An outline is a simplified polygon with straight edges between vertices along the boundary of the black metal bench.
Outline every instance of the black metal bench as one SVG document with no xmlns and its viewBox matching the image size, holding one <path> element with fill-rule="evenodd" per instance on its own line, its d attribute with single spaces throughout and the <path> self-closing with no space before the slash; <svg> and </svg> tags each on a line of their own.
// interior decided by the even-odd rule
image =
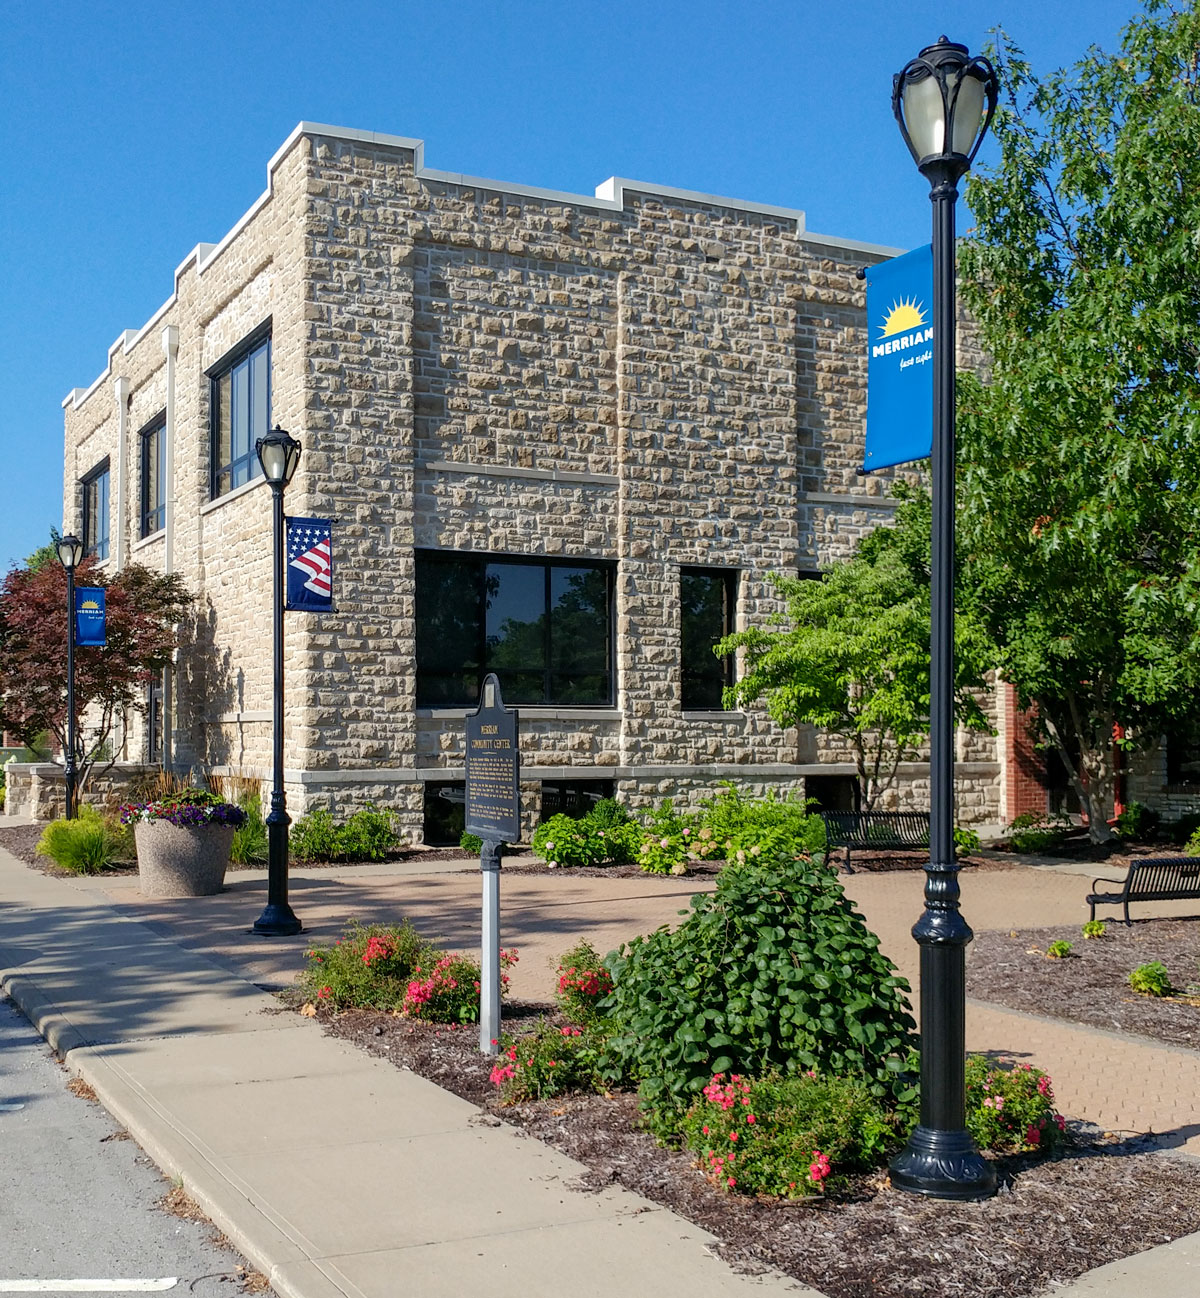
<svg viewBox="0 0 1200 1298">
<path fill-rule="evenodd" d="M 1127 877 L 1123 880 L 1100 877 L 1093 880 L 1091 893 L 1086 899 L 1090 906 L 1090 916 L 1094 921 L 1096 904 L 1119 904 L 1123 905 L 1125 925 L 1130 925 L 1129 904 L 1134 901 L 1195 900 L 1200 901 L 1200 858 L 1183 856 L 1135 858 L 1131 861 Z M 1099 893 L 1094 890 L 1100 881 L 1123 885 L 1119 892 Z"/>
<path fill-rule="evenodd" d="M 820 813 L 825 825 L 828 849 L 833 850 L 839 848 L 845 849 L 845 870 L 853 873 L 850 861 L 852 849 L 876 851 L 928 849 L 930 838 L 930 815 L 923 812 L 864 812 L 824 811 Z"/>
</svg>

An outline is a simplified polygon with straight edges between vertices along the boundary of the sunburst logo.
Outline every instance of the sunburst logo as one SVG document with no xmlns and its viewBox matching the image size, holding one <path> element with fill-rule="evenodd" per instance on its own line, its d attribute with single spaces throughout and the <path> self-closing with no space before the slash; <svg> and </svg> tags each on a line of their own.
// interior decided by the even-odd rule
<svg viewBox="0 0 1200 1298">
<path fill-rule="evenodd" d="M 81 611 L 99 611 L 99 603 L 91 599 L 86 599 L 81 602 L 80 607 Z"/>
<path fill-rule="evenodd" d="M 925 326 L 926 320 L 922 303 L 910 297 L 894 303 L 885 317 L 880 336 L 887 337 Z"/>
</svg>

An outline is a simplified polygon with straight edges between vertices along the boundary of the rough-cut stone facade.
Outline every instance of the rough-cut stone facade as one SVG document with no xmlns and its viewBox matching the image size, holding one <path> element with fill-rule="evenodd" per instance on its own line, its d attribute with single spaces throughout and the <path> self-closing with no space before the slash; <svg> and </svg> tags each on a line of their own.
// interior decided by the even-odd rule
<svg viewBox="0 0 1200 1298">
<path fill-rule="evenodd" d="M 414 589 L 418 549 L 611 561 L 615 566 L 613 623 L 616 702 L 611 708 L 522 708 L 522 748 L 527 825 L 538 817 L 538 780 L 609 779 L 635 805 L 670 790 L 691 799 L 728 777 L 762 788 L 802 789 L 811 774 L 849 774 L 848 754 L 826 736 L 778 729 L 764 713 L 683 713 L 680 698 L 680 566 L 736 570 L 738 625 L 760 622 L 776 609 L 769 572 L 820 568 L 849 554 L 859 537 L 891 516 L 888 473 L 862 478 L 867 322 L 858 268 L 890 251 L 806 232 L 803 214 L 613 180 L 593 199 L 427 171 L 419 142 L 301 124 L 270 163 L 268 191 L 219 246 L 200 245 L 177 270 L 175 294 L 149 324 L 114 343 L 104 375 L 67 399 L 64 523 L 79 526 L 78 479 L 108 456 L 113 472 L 112 564 L 133 560 L 178 571 L 198 597 L 198 616 L 172 677 L 167 712 L 171 763 L 267 777 L 271 758 L 269 492 L 261 480 L 210 501 L 208 370 L 267 321 L 272 337 L 272 418 L 304 444 L 287 511 L 335 518 L 336 613 L 287 616 L 285 747 L 290 808 L 372 800 L 398 808 L 414 837 L 421 831 L 424 784 L 463 778 L 463 710 L 416 707 Z M 166 409 L 173 465 L 166 530 L 138 541 L 139 430 Z M 1000 776 L 993 744 L 971 737 L 960 754 L 961 818 L 988 824 L 998 819 Z M 124 758 L 144 757 L 144 731 L 131 725 Z M 906 768 L 904 788 L 919 802 L 924 771 Z"/>
</svg>

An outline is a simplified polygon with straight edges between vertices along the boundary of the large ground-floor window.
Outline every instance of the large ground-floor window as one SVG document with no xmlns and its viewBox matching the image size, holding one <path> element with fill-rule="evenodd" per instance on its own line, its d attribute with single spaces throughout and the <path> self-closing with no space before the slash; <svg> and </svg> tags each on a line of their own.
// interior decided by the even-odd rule
<svg viewBox="0 0 1200 1298">
<path fill-rule="evenodd" d="M 499 679 L 505 703 L 582 706 L 611 706 L 614 700 L 612 662 L 612 565 L 567 560 L 517 559 L 444 552 L 418 552 L 416 562 L 417 703 L 422 706 L 471 706 L 478 702 L 483 675 L 493 671 Z"/>
</svg>

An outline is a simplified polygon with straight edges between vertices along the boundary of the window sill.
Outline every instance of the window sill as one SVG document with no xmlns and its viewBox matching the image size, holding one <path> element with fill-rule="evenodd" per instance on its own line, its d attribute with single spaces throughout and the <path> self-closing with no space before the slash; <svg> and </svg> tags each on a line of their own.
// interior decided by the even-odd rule
<svg viewBox="0 0 1200 1298">
<path fill-rule="evenodd" d="M 623 717 L 620 710 L 605 706 L 592 708 L 574 707 L 549 707 L 525 705 L 510 705 L 515 707 L 522 720 L 593 721 L 619 721 Z M 447 708 L 417 707 L 418 719 L 454 720 L 463 719 L 477 711 L 474 707 Z"/>
<path fill-rule="evenodd" d="M 157 531 L 139 539 L 133 542 L 131 546 L 131 554 L 148 547 L 157 541 L 165 540 L 165 527 Z"/>
<path fill-rule="evenodd" d="M 260 475 L 252 479 L 248 482 L 202 505 L 199 512 L 203 516 L 234 500 L 247 494 L 256 488 L 268 485 L 266 478 Z"/>
<path fill-rule="evenodd" d="M 741 722 L 745 720 L 746 714 L 739 710 L 717 709 L 682 709 L 680 715 L 682 720 L 694 722 L 707 722 L 720 721 Z"/>
</svg>

